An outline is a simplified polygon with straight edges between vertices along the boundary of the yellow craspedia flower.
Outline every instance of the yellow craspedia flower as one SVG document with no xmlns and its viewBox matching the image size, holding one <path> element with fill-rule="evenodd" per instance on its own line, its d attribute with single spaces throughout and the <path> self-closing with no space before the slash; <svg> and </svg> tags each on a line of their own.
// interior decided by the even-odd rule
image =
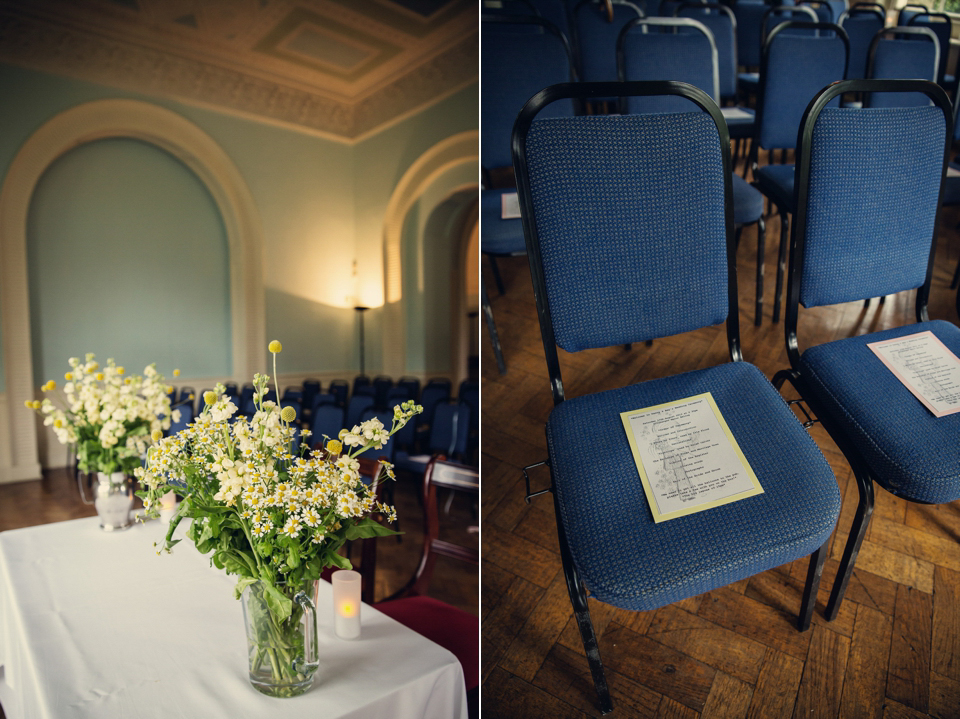
<svg viewBox="0 0 960 719">
<path fill-rule="evenodd" d="M 339 433 L 338 434 L 338 439 L 342 441 L 345 436 L 345 435 L 349 433 L 349 430 L 345 429 L 341 429 Z"/>
<path fill-rule="evenodd" d="M 272 353 L 276 354 L 282 352 L 282 344 L 277 340 L 272 340 L 268 346 L 268 350 Z"/>
<path fill-rule="evenodd" d="M 50 380 L 45 384 L 43 385 L 42 390 L 45 391 L 52 391 L 56 389 L 56 381 Z"/>
<path fill-rule="evenodd" d="M 100 372 L 96 372 L 95 379 L 98 381 L 103 381 L 104 379 L 104 373 Z"/>
<path fill-rule="evenodd" d="M 169 385 L 165 387 L 167 395 L 168 394 L 170 394 L 174 392 L 174 387 Z"/>
<path fill-rule="evenodd" d="M 333 455 L 339 455 L 342 450 L 342 443 L 338 440 L 331 440 L 327 442 L 326 447 L 327 452 Z"/>
<path fill-rule="evenodd" d="M 207 391 L 203 393 L 203 398 L 206 405 L 213 405 L 217 400 L 217 396 L 216 392 L 212 391 Z"/>
<path fill-rule="evenodd" d="M 285 422 L 289 423 L 294 421 L 296 418 L 296 411 L 294 407 L 286 406 L 281 411 L 281 419 Z"/>
<path fill-rule="evenodd" d="M 63 423 L 61 419 L 58 418 L 54 420 L 53 425 L 56 428 L 61 428 L 63 427 Z"/>
<path fill-rule="evenodd" d="M 162 430 L 156 429 L 151 432 L 151 439 L 155 442 L 159 441 L 163 435 Z"/>
<path fill-rule="evenodd" d="M 173 372 L 173 376 L 175 377 L 179 377 L 180 375 L 180 370 L 178 369 L 174 369 Z"/>
<path fill-rule="evenodd" d="M 124 380 L 124 384 L 128 385 L 131 383 L 131 379 L 129 378 L 125 378 Z"/>
<path fill-rule="evenodd" d="M 125 374 L 125 368 L 121 366 L 116 368 L 116 373 L 121 376 Z"/>
<path fill-rule="evenodd" d="M 24 406 L 28 409 L 33 409 L 33 401 L 28 399 L 24 401 Z"/>
<path fill-rule="evenodd" d="M 69 381 L 68 382 L 73 380 L 73 375 L 71 372 L 67 372 L 64 376 L 65 381 Z"/>
<path fill-rule="evenodd" d="M 93 362 L 91 365 L 91 371 L 94 371 L 99 369 L 99 363 L 97 362 Z"/>
<path fill-rule="evenodd" d="M 33 400 L 31 404 L 32 409 L 38 410 L 41 408 L 42 404 L 39 400 Z"/>
</svg>

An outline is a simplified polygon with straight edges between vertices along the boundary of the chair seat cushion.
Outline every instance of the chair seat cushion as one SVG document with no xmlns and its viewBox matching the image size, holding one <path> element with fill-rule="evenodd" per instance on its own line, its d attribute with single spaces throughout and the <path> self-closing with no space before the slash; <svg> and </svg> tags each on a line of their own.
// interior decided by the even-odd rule
<svg viewBox="0 0 960 719">
<path fill-rule="evenodd" d="M 780 210 L 790 213 L 794 212 L 794 196 L 795 166 L 791 164 L 780 165 L 774 164 L 760 167 L 757 172 L 757 188 L 774 202 Z"/>
<path fill-rule="evenodd" d="M 759 72 L 743 72 L 737 74 L 737 79 L 741 92 L 746 93 L 755 93 L 759 86 Z"/>
<path fill-rule="evenodd" d="M 547 424 L 547 440 L 558 507 L 575 565 L 594 598 L 625 609 L 649 610 L 720 587 L 812 553 L 829 538 L 839 514 L 841 499 L 833 473 L 818 448 L 772 385 L 757 368 L 742 361 L 563 401 L 553 409 Z M 762 494 L 656 524 L 651 513 L 619 413 L 698 395 L 709 390 L 763 489 Z"/>
<path fill-rule="evenodd" d="M 960 498 L 960 413 L 937 418 L 923 406 L 869 348 L 867 343 L 891 339 L 930 330 L 955 354 L 960 356 L 960 329 L 946 321 L 932 321 L 840 340 L 808 348 L 801 357 L 800 370 L 807 393 L 827 422 L 847 437 L 866 462 L 875 480 L 892 493 L 918 502 L 943 503 Z"/>
<path fill-rule="evenodd" d="M 516 189 L 499 189 L 497 190 L 483 190 L 481 194 L 481 252 L 497 255 L 509 255 L 526 254 L 526 249 L 521 219 L 502 219 L 501 198 L 506 193 L 516 193 Z"/>
<path fill-rule="evenodd" d="M 763 213 L 763 195 L 754 187 L 748 183 L 739 175 L 733 173 L 732 178 L 734 217 L 734 224 L 750 224 L 758 221 Z"/>
<path fill-rule="evenodd" d="M 725 107 L 721 108 L 721 112 L 727 124 L 731 139 L 753 137 L 755 130 L 755 111 L 749 108 L 737 106 L 738 107 Z"/>
<path fill-rule="evenodd" d="M 960 176 L 951 176 L 948 174 L 943 183 L 943 191 L 942 204 L 949 206 L 960 204 Z M 960 171 L 960 166 L 952 161 L 948 167 L 955 171 Z"/>
<path fill-rule="evenodd" d="M 448 650 L 456 656 L 462 665 L 467 691 L 479 685 L 479 634 L 480 630 L 478 617 L 440 601 L 426 596 L 415 596 L 378 603 L 374 605 L 376 609 Z"/>
</svg>

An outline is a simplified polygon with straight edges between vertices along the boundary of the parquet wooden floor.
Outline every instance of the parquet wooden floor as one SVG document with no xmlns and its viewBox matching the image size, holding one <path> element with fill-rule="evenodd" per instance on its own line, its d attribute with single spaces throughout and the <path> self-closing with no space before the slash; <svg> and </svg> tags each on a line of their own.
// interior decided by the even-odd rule
<svg viewBox="0 0 960 719">
<path fill-rule="evenodd" d="M 878 488 L 875 513 L 839 616 L 828 624 L 822 614 L 856 505 L 857 490 L 845 459 L 820 427 L 812 434 L 833 468 L 844 497 L 843 511 L 832 539 L 812 629 L 801 634 L 794 627 L 808 560 L 798 561 L 715 591 L 649 612 L 626 612 L 589 600 L 618 717 L 794 719 L 960 717 L 960 504 L 925 506 L 907 503 Z M 548 493 L 526 505 L 521 467 L 546 458 L 544 424 L 552 405 L 527 261 L 524 257 L 499 261 L 507 292 L 499 296 L 485 258 L 482 268 L 507 361 L 508 373 L 499 376 L 488 336 L 484 333 L 482 363 L 482 677 L 482 704 L 484 717 L 578 717 L 599 715 L 597 701 L 561 571 L 552 498 Z M 724 329 L 710 328 L 645 345 L 560 354 L 565 390 L 568 398 L 728 361 Z M 753 326 L 756 230 L 746 228 L 738 254 L 741 331 L 745 356 L 769 377 L 787 365 L 782 324 L 772 324 L 770 317 L 779 222 L 774 215 L 767 223 L 766 302 L 762 327 Z M 913 322 L 913 293 L 888 297 L 884 305 L 855 303 L 806 312 L 799 327 L 802 346 Z M 949 282 L 958 258 L 957 212 L 946 210 L 942 216 L 930 316 L 958 323 Z M 548 472 L 541 468 L 534 473 L 537 489 L 549 485 Z"/>
</svg>

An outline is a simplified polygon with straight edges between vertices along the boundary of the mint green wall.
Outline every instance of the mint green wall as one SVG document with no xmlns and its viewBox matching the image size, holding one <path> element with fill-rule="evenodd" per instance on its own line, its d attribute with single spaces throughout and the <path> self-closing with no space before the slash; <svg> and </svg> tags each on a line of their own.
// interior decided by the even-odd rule
<svg viewBox="0 0 960 719">
<path fill-rule="evenodd" d="M 382 131 L 353 145 L 173 101 L 0 64 L 0 93 L 6 110 L 0 135 L 0 178 L 4 177 L 11 160 L 34 131 L 57 114 L 76 105 L 103 98 L 135 98 L 167 108 L 192 121 L 218 143 L 236 165 L 251 192 L 264 231 L 263 274 L 266 299 L 266 331 L 268 339 L 279 339 L 285 344 L 279 367 L 280 373 L 343 372 L 346 377 L 359 367 L 355 312 L 351 308 L 357 285 L 352 276 L 352 262 L 357 258 L 359 284 L 382 302 L 383 223 L 385 209 L 400 177 L 423 153 L 450 135 L 477 127 L 479 87 L 475 84 Z M 382 360 L 380 311 L 375 309 L 366 314 L 366 362 L 369 373 L 376 373 Z M 211 354 L 196 357 L 196 366 L 221 364 L 224 357 Z M 121 343 L 124 335 L 117 331 L 111 339 Z"/>
<path fill-rule="evenodd" d="M 34 378 L 39 381 L 51 378 L 61 382 L 69 357 L 94 352 L 102 363 L 110 356 L 137 374 L 149 363 L 156 362 L 158 370 L 169 378 L 176 367 L 187 377 L 229 376 L 232 370 L 227 239 L 217 206 L 202 182 L 181 162 L 153 145 L 122 137 L 83 144 L 60 157 L 46 170 L 35 188 L 28 217 L 27 238 Z"/>
</svg>

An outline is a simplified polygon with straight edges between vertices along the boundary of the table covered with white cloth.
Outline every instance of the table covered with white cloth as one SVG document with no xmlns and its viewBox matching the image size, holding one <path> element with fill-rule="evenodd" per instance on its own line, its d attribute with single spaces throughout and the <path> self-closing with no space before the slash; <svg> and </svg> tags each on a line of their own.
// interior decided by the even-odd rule
<svg viewBox="0 0 960 719">
<path fill-rule="evenodd" d="M 333 634 L 331 585 L 319 582 L 317 616 L 320 665 L 312 689 L 295 698 L 272 698 L 258 693 L 249 682 L 242 606 L 234 597 L 235 579 L 216 569 L 186 539 L 169 554 L 156 555 L 155 542 L 161 545 L 166 525 L 155 520 L 123 532 L 103 533 L 96 517 L 0 532 L 0 702 L 8 719 L 83 717 L 132 719 L 154 717 L 194 719 L 212 717 L 250 718 L 283 717 L 390 719 L 416 718 L 467 719 L 463 672 L 456 656 L 365 604 L 362 608 L 362 633 L 358 640 L 341 640 Z"/>
</svg>

